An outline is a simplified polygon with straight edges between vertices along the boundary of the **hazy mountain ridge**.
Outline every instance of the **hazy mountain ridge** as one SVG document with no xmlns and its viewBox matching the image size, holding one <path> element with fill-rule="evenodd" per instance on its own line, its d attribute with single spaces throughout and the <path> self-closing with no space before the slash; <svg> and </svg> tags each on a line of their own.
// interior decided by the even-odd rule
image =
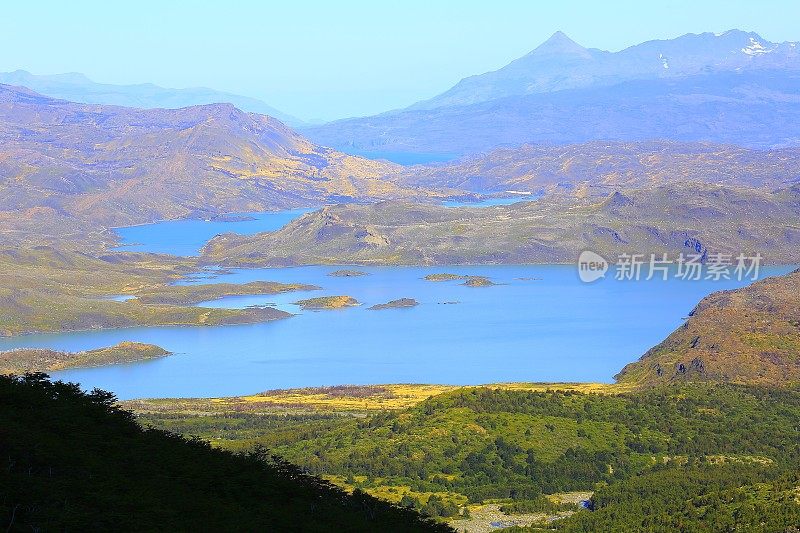
<svg viewBox="0 0 800 533">
<path fill-rule="evenodd" d="M 531 192 L 574 190 L 578 194 L 604 194 L 618 187 L 643 187 L 674 182 L 694 181 L 715 184 L 779 189 L 800 182 L 800 148 L 791 148 L 763 151 L 728 145 L 705 143 L 688 143 L 661 140 L 657 141 L 627 142 L 592 141 L 587 143 L 560 146 L 527 144 L 517 148 L 504 148 L 441 165 L 408 167 L 400 183 L 433 188 L 445 187 L 480 192 L 508 191 Z"/>
<path fill-rule="evenodd" d="M 165 108 L 174 109 L 199 105 L 219 103 L 229 103 L 245 111 L 271 116 L 293 127 L 304 125 L 303 121 L 276 109 L 258 99 L 202 87 L 178 89 L 161 87 L 151 83 L 124 85 L 98 83 L 79 73 L 70 73 L 50 75 L 36 75 L 23 70 L 0 73 L 0 83 L 25 87 L 44 95 L 79 103 L 113 105 L 140 108 Z"/>
<path fill-rule="evenodd" d="M 0 219 L 4 227 L 3 239 L 12 243 L 33 234 L 56 240 L 70 233 L 164 219 L 315 205 L 347 198 L 372 199 L 399 197 L 415 194 L 380 178 L 395 171 L 393 165 L 350 156 L 311 143 L 275 119 L 238 110 L 230 104 L 215 104 L 178 109 L 140 109 L 75 103 L 48 98 L 27 89 L 0 85 Z"/>
<path fill-rule="evenodd" d="M 408 109 L 432 109 L 437 107 L 466 105 L 511 96 L 608 85 L 639 79 L 657 79 L 683 77 L 713 71 L 737 71 L 753 69 L 800 69 L 800 54 L 794 42 L 773 43 L 752 32 L 732 30 L 719 34 L 708 33 L 683 35 L 674 39 L 649 41 L 615 52 L 584 48 L 559 31 L 538 47 L 526 55 L 495 71 L 465 78 L 448 91 L 431 99 L 413 105 Z"/>
<path fill-rule="evenodd" d="M 780 70 L 758 70 L 754 71 L 707 73 L 678 78 L 625 81 L 616 85 L 575 89 L 508 97 L 468 105 L 442 107 L 426 110 L 409 109 L 396 113 L 334 122 L 318 127 L 304 129 L 303 133 L 316 142 L 342 150 L 353 150 L 362 153 L 379 152 L 434 153 L 455 156 L 478 153 L 505 146 L 513 147 L 528 143 L 551 144 L 573 144 L 595 140 L 636 141 L 660 139 L 688 142 L 697 141 L 732 144 L 761 149 L 800 145 L 800 72 Z"/>
<path fill-rule="evenodd" d="M 472 154 L 503 146 L 517 146 L 527 143 L 569 144 L 597 140 L 637 141 L 655 139 L 718 142 L 760 148 L 800 145 L 800 51 L 794 42 L 772 43 L 753 33 L 733 30 L 720 34 L 689 34 L 670 40 L 649 41 L 615 53 L 581 47 L 559 31 L 532 52 L 495 71 L 465 78 L 445 93 L 402 109 L 374 116 L 341 120 L 303 130 L 313 141 L 342 150 L 368 152 L 426 153 L 458 155 Z"/>
</svg>

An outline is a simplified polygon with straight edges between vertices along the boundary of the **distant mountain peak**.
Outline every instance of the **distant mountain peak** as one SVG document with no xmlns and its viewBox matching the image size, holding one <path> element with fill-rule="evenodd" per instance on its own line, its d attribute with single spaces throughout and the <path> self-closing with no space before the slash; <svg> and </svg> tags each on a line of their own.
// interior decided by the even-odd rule
<svg viewBox="0 0 800 533">
<path fill-rule="evenodd" d="M 531 52 L 529 55 L 586 55 L 588 50 L 574 41 L 561 31 L 556 31 L 553 35 Z"/>
</svg>

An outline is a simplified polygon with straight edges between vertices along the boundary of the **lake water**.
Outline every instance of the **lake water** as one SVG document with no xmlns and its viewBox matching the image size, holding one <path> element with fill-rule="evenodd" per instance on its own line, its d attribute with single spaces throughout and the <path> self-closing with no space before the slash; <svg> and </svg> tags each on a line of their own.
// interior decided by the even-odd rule
<svg viewBox="0 0 800 533">
<path fill-rule="evenodd" d="M 354 155 L 376 160 L 387 160 L 405 166 L 424 164 L 440 163 L 454 161 L 459 157 L 458 154 L 446 153 L 415 153 L 403 152 L 381 151 L 364 151 L 345 148 L 341 151 Z"/>
<path fill-rule="evenodd" d="M 539 199 L 542 195 L 516 195 L 509 197 L 492 197 L 484 198 L 480 200 L 471 202 L 466 201 L 450 200 L 443 201 L 442 205 L 446 207 L 491 207 L 496 206 L 511 205 L 516 203 L 534 201 Z"/>
<path fill-rule="evenodd" d="M 183 256 L 194 256 L 199 254 L 201 248 L 214 236 L 225 233 L 236 233 L 246 235 L 276 230 L 302 215 L 315 210 L 310 208 L 271 212 L 252 212 L 231 214 L 221 219 L 204 220 L 200 219 L 174 220 L 134 226 L 117 228 L 115 230 L 121 240 L 118 250 L 171 254 Z M 446 201 L 441 204 L 448 207 L 487 207 L 510 204 L 518 202 L 535 200 L 539 196 L 531 195 L 517 195 L 503 198 L 490 197 L 474 202 Z"/>
<path fill-rule="evenodd" d="M 611 381 L 614 374 L 669 334 L 703 296 L 715 290 L 743 285 L 739 282 L 675 281 L 623 282 L 608 278 L 589 285 L 579 282 L 574 266 L 511 266 L 357 268 L 370 274 L 362 277 L 333 277 L 326 275 L 340 267 L 318 266 L 272 269 L 239 270 L 214 277 L 210 282 L 244 282 L 259 280 L 312 283 L 324 290 L 268 296 L 231 297 L 204 305 L 231 307 L 272 304 L 298 314 L 290 318 L 263 324 L 200 328 L 158 327 L 27 336 L 0 340 L 0 349 L 37 346 L 73 351 L 109 346 L 125 340 L 155 343 L 176 354 L 167 358 L 139 363 L 55 372 L 54 377 L 112 391 L 124 399 L 140 397 L 198 397 L 253 393 L 269 389 L 342 384 L 421 383 L 476 384 L 506 381 Z M 364 305 L 333 311 L 301 311 L 291 303 L 304 297 L 341 294 L 353 296 Z M 488 276 L 499 285 L 477 288 L 462 286 L 460 281 L 430 282 L 421 278 L 436 271 Z M 420 305 L 414 308 L 371 311 L 366 307 L 402 297 L 416 298 Z M 767 270 L 765 274 L 789 271 L 784 268 Z"/>
<path fill-rule="evenodd" d="M 199 219 L 166 221 L 142 225 L 119 228 L 114 229 L 121 239 L 120 250 L 171 254 L 185 256 L 197 255 L 204 244 L 216 235 L 224 233 L 236 233 L 250 235 L 261 232 L 277 230 L 292 220 L 313 209 L 296 209 L 276 212 L 259 212 L 234 214 L 222 219 L 203 220 Z"/>
<path fill-rule="evenodd" d="M 113 391 L 122 399 L 145 397 L 202 397 L 253 393 L 269 389 L 345 384 L 420 383 L 477 384 L 506 381 L 612 381 L 614 374 L 669 334 L 702 297 L 713 291 L 745 285 L 736 281 L 616 281 L 612 276 L 589 285 L 579 282 L 575 266 L 505 266 L 391 267 L 351 267 L 368 273 L 359 277 L 332 277 L 327 274 L 344 267 L 318 266 L 227 271 L 211 268 L 180 283 L 248 282 L 262 280 L 320 285 L 321 290 L 266 296 L 237 296 L 200 304 L 212 307 L 242 308 L 254 305 L 271 305 L 295 314 L 292 318 L 261 324 L 214 327 L 154 327 L 38 335 L 0 339 L 0 350 L 21 347 L 46 347 L 69 351 L 89 350 L 129 340 L 156 344 L 175 354 L 166 358 L 138 363 L 54 372 L 53 377 Z M 270 213 L 247 213 L 213 221 L 193 220 L 163 222 L 118 229 L 124 249 L 193 256 L 215 234 L 230 232 L 247 234 L 276 230 L 308 209 Z M 305 297 L 349 294 L 363 305 L 332 311 L 302 311 L 294 302 Z M 423 276 L 442 272 L 486 276 L 498 285 L 476 288 L 463 286 L 461 281 L 429 282 Z M 415 298 L 420 304 L 412 308 L 371 311 L 367 307 L 399 298 Z M 489 198 L 476 205 L 491 206 L 525 198 Z M 763 270 L 764 275 L 788 272 L 788 267 Z M 475 205 L 450 201 L 450 206 Z"/>
</svg>

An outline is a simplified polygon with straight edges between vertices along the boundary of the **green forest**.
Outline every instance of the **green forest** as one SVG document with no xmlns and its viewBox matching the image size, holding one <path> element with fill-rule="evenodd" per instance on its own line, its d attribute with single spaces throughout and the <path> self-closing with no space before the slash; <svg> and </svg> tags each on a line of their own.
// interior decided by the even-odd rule
<svg viewBox="0 0 800 533">
<path fill-rule="evenodd" d="M 566 531 L 640 530 L 659 531 L 778 531 L 800 523 L 800 390 L 717 384 L 683 384 L 617 395 L 573 392 L 528 392 L 476 387 L 441 394 L 408 409 L 355 417 L 331 413 L 296 415 L 237 413 L 203 416 L 142 414 L 140 422 L 213 439 L 216 445 L 241 451 L 261 445 L 311 473 L 326 476 L 345 486 L 388 497 L 431 516 L 458 518 L 475 502 L 503 502 L 504 512 L 555 512 L 566 509 L 541 496 L 569 491 L 594 490 L 589 507 L 547 526 Z M 437 495 L 431 505 L 429 494 Z"/>
</svg>

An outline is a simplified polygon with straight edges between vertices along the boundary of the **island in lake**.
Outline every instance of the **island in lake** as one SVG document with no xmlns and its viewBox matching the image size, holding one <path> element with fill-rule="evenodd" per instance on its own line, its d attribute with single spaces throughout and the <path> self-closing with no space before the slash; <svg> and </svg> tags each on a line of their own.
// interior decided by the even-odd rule
<svg viewBox="0 0 800 533">
<path fill-rule="evenodd" d="M 467 275 L 463 275 L 448 273 L 438 273 L 436 274 L 431 274 L 424 277 L 425 280 L 435 282 L 439 282 L 459 280 L 464 280 L 462 285 L 470 287 L 486 287 L 496 285 L 487 276 Z"/>
<path fill-rule="evenodd" d="M 30 348 L 10 350 L 0 352 L 0 374 L 22 374 L 34 372 L 48 372 L 73 368 L 137 362 L 169 356 L 172 353 L 156 345 L 134 342 L 122 342 L 114 346 L 71 353 L 57 350 Z"/>
<path fill-rule="evenodd" d="M 300 300 L 294 303 L 305 310 L 325 310 L 338 309 L 360 305 L 357 300 L 349 296 L 340 295 L 342 296 L 326 296 Z"/>
<path fill-rule="evenodd" d="M 367 309 L 372 310 L 382 310 L 396 308 L 407 308 L 414 307 L 420 304 L 414 299 L 410 298 L 402 298 L 400 299 L 392 300 L 386 303 L 373 305 Z"/>
<path fill-rule="evenodd" d="M 359 277 L 369 275 L 367 272 L 355 270 L 344 269 L 342 270 L 337 270 L 332 272 L 328 274 L 328 276 L 335 277 Z"/>
</svg>

